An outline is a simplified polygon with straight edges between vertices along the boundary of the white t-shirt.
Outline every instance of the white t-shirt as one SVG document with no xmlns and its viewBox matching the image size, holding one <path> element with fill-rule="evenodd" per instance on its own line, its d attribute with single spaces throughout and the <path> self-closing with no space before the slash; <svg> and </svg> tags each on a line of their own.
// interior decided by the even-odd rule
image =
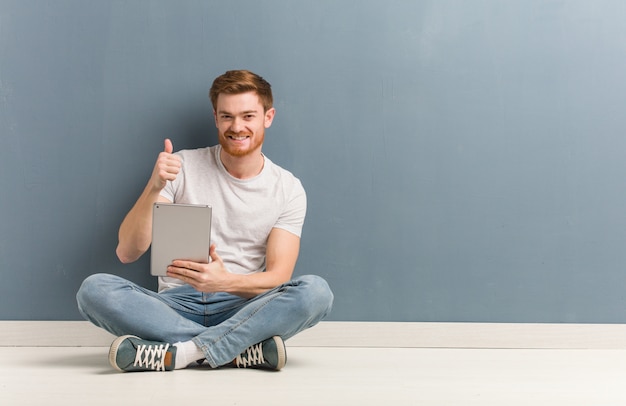
<svg viewBox="0 0 626 406">
<path fill-rule="evenodd" d="M 235 178 L 227 172 L 220 159 L 221 145 L 191 150 L 183 150 L 175 153 L 181 157 L 182 169 L 173 182 L 168 182 L 160 195 L 175 203 L 194 204 L 207 204 L 212 206 L 212 217 L 211 240 L 229 272 L 239 274 L 249 274 L 264 271 L 267 239 L 272 228 L 284 229 L 300 237 L 306 213 L 306 195 L 300 181 L 291 173 L 275 164 L 265 157 L 264 166 L 260 174 L 253 178 L 243 180 Z M 179 279 L 159 277 L 159 291 L 184 284 Z"/>
</svg>

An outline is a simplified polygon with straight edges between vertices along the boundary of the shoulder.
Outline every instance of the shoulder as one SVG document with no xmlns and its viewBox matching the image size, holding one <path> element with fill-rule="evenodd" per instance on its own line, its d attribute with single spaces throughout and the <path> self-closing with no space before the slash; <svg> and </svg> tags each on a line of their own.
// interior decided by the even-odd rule
<svg viewBox="0 0 626 406">
<path fill-rule="evenodd" d="M 215 157 L 215 146 L 211 147 L 192 149 L 188 149 L 177 151 L 176 154 L 180 157 L 183 167 L 183 171 L 193 170 L 205 170 L 208 168 L 213 168 L 217 165 Z"/>
<path fill-rule="evenodd" d="M 280 182 L 284 187 L 291 188 L 305 192 L 301 182 L 293 173 L 286 169 L 278 165 L 265 156 L 265 165 L 269 176 L 276 182 Z"/>
<path fill-rule="evenodd" d="M 192 149 L 186 149 L 177 151 L 175 154 L 180 156 L 184 160 L 194 161 L 197 160 L 205 160 L 210 157 L 214 156 L 214 152 L 215 146 L 211 147 Z"/>
</svg>

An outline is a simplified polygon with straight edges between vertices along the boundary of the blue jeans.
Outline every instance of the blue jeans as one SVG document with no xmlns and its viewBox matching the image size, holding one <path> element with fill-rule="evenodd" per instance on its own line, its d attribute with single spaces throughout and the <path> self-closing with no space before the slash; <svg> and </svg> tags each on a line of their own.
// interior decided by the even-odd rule
<svg viewBox="0 0 626 406">
<path fill-rule="evenodd" d="M 191 340 L 205 353 L 208 362 L 213 368 L 229 363 L 250 346 L 276 335 L 286 340 L 301 331 L 315 325 L 330 312 L 334 296 L 325 280 L 316 276 L 302 276 L 253 298 L 247 299 L 221 292 L 215 293 L 201 293 L 187 285 L 181 286 L 157 293 L 117 276 L 106 274 L 95 274 L 85 279 L 77 294 L 78 307 L 81 314 L 94 324 L 117 336 L 130 334 L 149 340 L 173 343 Z"/>
</svg>

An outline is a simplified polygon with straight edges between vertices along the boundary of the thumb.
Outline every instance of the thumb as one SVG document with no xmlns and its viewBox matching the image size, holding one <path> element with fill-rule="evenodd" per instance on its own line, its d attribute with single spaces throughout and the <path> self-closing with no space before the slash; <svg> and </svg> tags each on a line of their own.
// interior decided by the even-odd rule
<svg viewBox="0 0 626 406">
<path fill-rule="evenodd" d="M 173 145 L 171 140 L 169 139 L 165 139 L 164 144 L 164 152 L 171 153 L 173 152 Z"/>
<path fill-rule="evenodd" d="M 221 257 L 217 254 L 216 250 L 216 246 L 215 244 L 211 244 L 209 252 L 209 255 L 211 259 L 211 262 L 222 262 L 222 261 Z"/>
</svg>

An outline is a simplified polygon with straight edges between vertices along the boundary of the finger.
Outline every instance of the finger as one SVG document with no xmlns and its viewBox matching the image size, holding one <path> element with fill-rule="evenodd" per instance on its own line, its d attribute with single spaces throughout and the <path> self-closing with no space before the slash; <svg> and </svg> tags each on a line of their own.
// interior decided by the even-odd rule
<svg viewBox="0 0 626 406">
<path fill-rule="evenodd" d="M 169 155 L 166 160 L 165 163 L 167 167 L 172 167 L 170 168 L 178 169 L 182 166 L 181 161 L 179 156 L 175 155 Z"/>
<path fill-rule="evenodd" d="M 165 139 L 164 144 L 164 152 L 171 153 L 173 152 L 173 145 L 171 140 L 169 139 Z"/>
<path fill-rule="evenodd" d="M 172 267 L 176 268 L 177 272 L 181 274 L 183 274 L 185 270 L 193 270 L 192 266 L 192 262 L 184 260 L 173 260 L 171 264 Z"/>
<path fill-rule="evenodd" d="M 169 277 L 171 277 L 185 281 L 190 280 L 193 272 L 191 270 L 177 266 L 173 264 L 168 267 L 168 271 L 167 273 Z"/>
<path fill-rule="evenodd" d="M 175 176 L 180 172 L 180 168 L 179 166 L 171 165 L 164 165 L 163 167 L 159 168 L 159 175 L 164 179 L 169 180 L 173 180 L 177 177 Z"/>
<path fill-rule="evenodd" d="M 191 274 L 192 276 L 193 271 L 191 271 L 188 269 L 182 269 L 181 271 L 181 275 L 185 280 L 192 279 Z"/>
</svg>

